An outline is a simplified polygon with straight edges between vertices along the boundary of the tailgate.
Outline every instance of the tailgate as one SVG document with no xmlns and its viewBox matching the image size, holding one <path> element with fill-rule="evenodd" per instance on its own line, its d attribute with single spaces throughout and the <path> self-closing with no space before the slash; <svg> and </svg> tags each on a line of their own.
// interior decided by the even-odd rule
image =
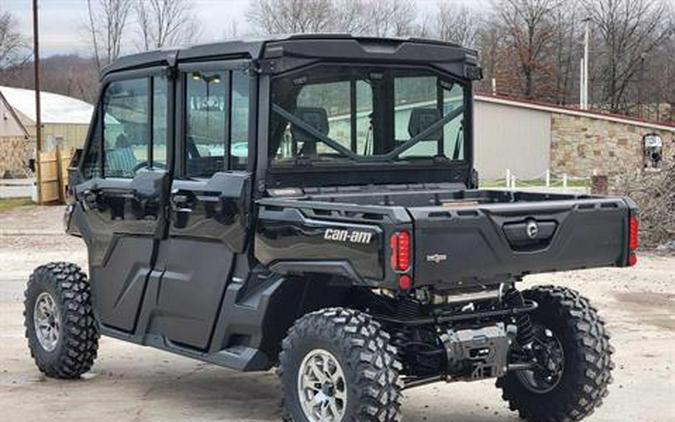
<svg viewBox="0 0 675 422">
<path fill-rule="evenodd" d="M 408 209 L 414 221 L 415 285 L 442 284 L 454 287 L 503 281 L 531 273 L 548 272 L 606 266 L 624 266 L 627 254 L 628 222 L 631 207 L 621 198 L 598 198 L 481 205 L 461 208 L 425 207 Z"/>
</svg>

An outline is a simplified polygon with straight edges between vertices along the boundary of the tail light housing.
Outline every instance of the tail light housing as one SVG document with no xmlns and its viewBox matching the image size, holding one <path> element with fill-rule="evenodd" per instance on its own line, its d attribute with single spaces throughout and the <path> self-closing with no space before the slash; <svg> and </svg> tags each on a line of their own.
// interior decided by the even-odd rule
<svg viewBox="0 0 675 422">
<path fill-rule="evenodd" d="M 407 231 L 403 230 L 395 233 L 390 237 L 390 265 L 393 270 L 400 273 L 405 273 L 410 269 L 411 263 L 411 234 Z M 399 274 L 399 288 L 406 290 L 412 287 L 412 278 L 407 274 Z"/>
<path fill-rule="evenodd" d="M 633 266 L 637 264 L 637 258 L 636 251 L 638 247 L 638 230 L 639 224 L 637 216 L 633 215 L 629 217 L 629 225 L 628 248 L 628 255 L 627 262 L 628 266 Z"/>
</svg>

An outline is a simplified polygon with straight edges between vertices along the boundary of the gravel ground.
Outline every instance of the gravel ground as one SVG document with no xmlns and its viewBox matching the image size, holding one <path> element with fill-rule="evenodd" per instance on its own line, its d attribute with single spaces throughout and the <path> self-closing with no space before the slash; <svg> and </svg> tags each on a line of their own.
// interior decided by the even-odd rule
<svg viewBox="0 0 675 422">
<path fill-rule="evenodd" d="M 92 371 L 81 380 L 70 382 L 47 379 L 36 370 L 28 353 L 23 335 L 22 298 L 25 281 L 35 266 L 53 260 L 67 260 L 85 265 L 86 252 L 80 240 L 63 235 L 61 229 L 61 207 L 24 207 L 0 213 L 0 337 L 0 407 L 3 421 L 150 421 L 270 421 L 279 419 L 278 406 L 280 400 L 277 380 L 273 373 L 242 374 L 150 349 L 107 338 L 101 340 L 99 357 Z M 638 267 L 631 269 L 602 269 L 529 277 L 521 287 L 537 284 L 553 283 L 576 288 L 591 298 L 608 321 L 616 352 L 615 381 L 603 407 L 587 420 L 598 422 L 622 421 L 663 422 L 675 420 L 675 258 L 642 253 Z M 518 420 L 501 400 L 492 380 L 477 383 L 437 384 L 406 391 L 404 405 L 405 421 L 514 422 Z"/>
</svg>

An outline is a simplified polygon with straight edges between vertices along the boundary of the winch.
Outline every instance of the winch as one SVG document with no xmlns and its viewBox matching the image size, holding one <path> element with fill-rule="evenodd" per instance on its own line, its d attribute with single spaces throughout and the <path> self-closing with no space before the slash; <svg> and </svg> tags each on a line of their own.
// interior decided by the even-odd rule
<svg viewBox="0 0 675 422">
<path fill-rule="evenodd" d="M 473 381 L 488 378 L 501 377 L 506 373 L 508 363 L 507 358 L 510 345 L 514 343 L 517 333 L 516 325 L 497 323 L 496 324 L 480 328 L 454 329 L 448 329 L 446 333 L 440 336 L 442 342 L 446 351 L 447 359 L 447 375 L 456 380 Z"/>
</svg>

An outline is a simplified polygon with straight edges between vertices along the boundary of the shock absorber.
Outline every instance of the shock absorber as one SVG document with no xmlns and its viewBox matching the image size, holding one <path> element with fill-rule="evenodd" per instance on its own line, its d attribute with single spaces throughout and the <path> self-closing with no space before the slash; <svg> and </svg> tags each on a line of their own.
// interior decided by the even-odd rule
<svg viewBox="0 0 675 422">
<path fill-rule="evenodd" d="M 516 323 L 518 327 L 517 339 L 518 343 L 521 347 L 529 349 L 533 341 L 534 335 L 534 331 L 529 314 L 527 313 L 517 315 L 516 319 Z M 507 292 L 504 299 L 507 304 L 518 307 L 525 307 L 525 302 L 522 293 L 516 289 L 512 289 Z"/>
</svg>

